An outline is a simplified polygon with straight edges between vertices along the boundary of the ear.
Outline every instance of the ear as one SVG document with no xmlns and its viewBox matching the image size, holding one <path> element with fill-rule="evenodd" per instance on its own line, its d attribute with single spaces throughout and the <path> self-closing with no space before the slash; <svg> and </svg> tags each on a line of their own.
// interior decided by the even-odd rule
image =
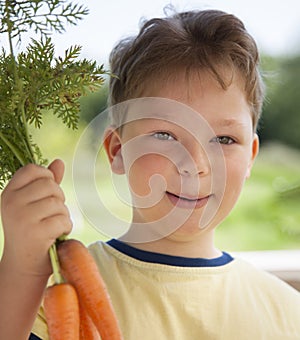
<svg viewBox="0 0 300 340">
<path fill-rule="evenodd" d="M 125 172 L 122 154 L 122 144 L 120 135 L 118 131 L 113 126 L 109 126 L 106 130 L 104 134 L 104 147 L 110 163 L 112 171 L 116 174 L 124 174 Z"/>
<path fill-rule="evenodd" d="M 246 178 L 249 178 L 251 174 L 251 170 L 256 157 L 258 155 L 259 149 L 259 138 L 257 134 L 255 132 L 254 134 L 252 143 L 251 156 L 248 166 L 246 174 Z"/>
</svg>

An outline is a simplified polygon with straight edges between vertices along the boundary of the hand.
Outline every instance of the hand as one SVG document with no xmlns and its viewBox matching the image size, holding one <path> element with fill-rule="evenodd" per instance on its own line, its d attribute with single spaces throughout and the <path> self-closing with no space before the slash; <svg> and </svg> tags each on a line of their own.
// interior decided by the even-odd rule
<svg viewBox="0 0 300 340">
<path fill-rule="evenodd" d="M 52 273 L 48 251 L 57 238 L 63 234 L 68 234 L 72 228 L 72 224 L 68 210 L 65 204 L 65 198 L 62 190 L 59 185 L 63 177 L 64 171 L 64 166 L 63 162 L 59 160 L 55 160 L 49 165 L 48 169 L 43 167 L 31 164 L 25 166 L 17 171 L 3 192 L 1 199 L 1 214 L 5 240 L 3 256 L 3 261 L 7 261 L 11 267 L 11 269 L 27 275 L 49 275 Z"/>
</svg>

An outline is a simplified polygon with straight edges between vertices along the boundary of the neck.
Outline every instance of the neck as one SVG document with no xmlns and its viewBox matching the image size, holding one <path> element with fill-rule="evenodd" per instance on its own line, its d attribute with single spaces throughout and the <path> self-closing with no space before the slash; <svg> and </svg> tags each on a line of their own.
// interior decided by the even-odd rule
<svg viewBox="0 0 300 340">
<path fill-rule="evenodd" d="M 121 237 L 120 240 L 135 248 L 147 251 L 170 255 L 177 256 L 193 258 L 215 258 L 221 256 L 223 253 L 214 246 L 214 231 L 207 231 L 195 236 L 195 235 L 187 237 L 182 235 L 178 235 L 175 233 L 157 240 L 149 242 L 140 242 L 138 243 L 127 241 L 131 238 L 128 238 L 128 233 L 125 237 Z"/>
</svg>

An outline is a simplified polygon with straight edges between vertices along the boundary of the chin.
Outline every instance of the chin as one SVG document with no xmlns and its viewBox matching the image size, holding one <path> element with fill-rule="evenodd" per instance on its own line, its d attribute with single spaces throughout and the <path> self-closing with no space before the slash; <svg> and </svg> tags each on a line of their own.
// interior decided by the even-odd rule
<svg viewBox="0 0 300 340">
<path fill-rule="evenodd" d="M 191 226 L 182 226 L 166 237 L 169 239 L 179 241 L 184 241 L 182 242 L 193 240 L 199 236 L 203 235 L 209 228 L 210 230 L 209 226 L 202 228 L 198 227 L 195 225 Z"/>
</svg>

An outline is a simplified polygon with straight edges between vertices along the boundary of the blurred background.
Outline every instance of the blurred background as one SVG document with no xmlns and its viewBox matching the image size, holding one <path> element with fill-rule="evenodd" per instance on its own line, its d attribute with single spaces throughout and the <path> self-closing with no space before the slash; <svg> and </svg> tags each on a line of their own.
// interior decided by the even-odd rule
<svg viewBox="0 0 300 340">
<path fill-rule="evenodd" d="M 58 55 L 70 46 L 75 45 L 82 45 L 82 57 L 96 60 L 108 69 L 108 58 L 110 50 L 119 39 L 137 32 L 141 18 L 149 19 L 155 16 L 163 16 L 165 5 L 172 4 L 177 11 L 210 8 L 223 10 L 236 15 L 244 22 L 248 30 L 256 40 L 261 54 L 261 67 L 267 87 L 267 97 L 259 130 L 261 142 L 261 150 L 250 178 L 236 207 L 227 220 L 217 229 L 217 244 L 220 248 L 231 251 L 289 249 L 300 249 L 300 80 L 300 2 L 296 0 L 275 1 L 267 0 L 240 1 L 236 0 L 178 1 L 156 0 L 147 1 L 131 0 L 124 1 L 120 0 L 81 0 L 90 10 L 90 14 L 75 27 L 71 26 L 65 34 L 53 36 Z M 109 235 L 100 234 L 82 213 L 77 203 L 72 180 L 72 162 L 78 141 L 82 133 L 91 120 L 106 108 L 107 84 L 98 92 L 81 99 L 81 120 L 79 129 L 75 132 L 57 124 L 50 114 L 40 131 L 33 131 L 34 138 L 41 148 L 48 160 L 59 157 L 66 162 L 66 173 L 63 185 L 74 222 L 73 235 L 87 244 L 99 239 L 107 239 Z M 86 174 L 83 163 L 81 177 L 83 187 Z M 0 253 L 3 246 L 3 235 L 1 230 L 0 239 Z M 26 46 L 26 38 L 22 42 Z M 91 140 L 98 137 L 94 135 Z"/>
</svg>

